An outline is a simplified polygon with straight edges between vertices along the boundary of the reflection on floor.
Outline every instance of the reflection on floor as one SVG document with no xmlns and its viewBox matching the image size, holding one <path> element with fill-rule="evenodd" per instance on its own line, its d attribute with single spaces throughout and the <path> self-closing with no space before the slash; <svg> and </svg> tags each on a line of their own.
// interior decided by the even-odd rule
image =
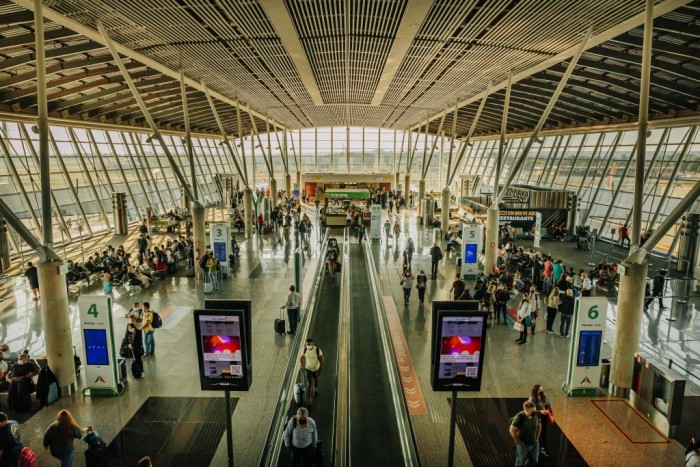
<svg viewBox="0 0 700 467">
<path fill-rule="evenodd" d="M 457 398 L 457 426 L 466 446 L 473 464 L 477 466 L 492 466 L 497 467 L 515 464 L 515 446 L 509 432 L 509 419 L 522 410 L 523 398 Z M 548 434 L 547 448 L 552 456 L 548 458 L 540 455 L 538 466 L 562 466 L 571 467 L 588 465 L 562 432 L 556 423 L 549 425 Z"/>
<path fill-rule="evenodd" d="M 125 466 L 136 465 L 139 459 L 146 455 L 151 456 L 155 466 L 209 466 L 226 428 L 224 397 L 149 397 L 107 448 L 108 466 Z M 232 414 L 235 409 L 238 398 L 232 398 Z"/>
</svg>

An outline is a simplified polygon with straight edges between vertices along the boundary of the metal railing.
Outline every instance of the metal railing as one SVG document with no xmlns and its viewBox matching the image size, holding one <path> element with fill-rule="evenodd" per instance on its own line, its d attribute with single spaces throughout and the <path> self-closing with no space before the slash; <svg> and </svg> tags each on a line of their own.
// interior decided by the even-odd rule
<svg viewBox="0 0 700 467">
<path fill-rule="evenodd" d="M 345 228 L 343 243 L 343 264 L 341 280 L 340 311 L 338 327 L 337 385 L 335 407 L 335 418 L 333 442 L 333 458 L 335 467 L 345 467 L 351 464 L 350 437 L 350 421 L 349 417 L 350 409 L 349 347 L 350 333 L 350 266 L 349 243 L 349 229 Z"/>
<path fill-rule="evenodd" d="M 325 270 L 325 259 L 330 229 L 327 229 L 323 237 L 322 245 L 319 251 L 319 258 L 314 271 L 315 278 L 308 295 L 309 299 L 303 308 L 304 312 L 301 318 L 290 353 L 290 357 L 286 367 L 279 395 L 259 462 L 259 467 L 269 467 L 277 465 L 283 442 L 282 435 L 283 426 L 287 419 L 287 411 L 293 397 L 295 384 L 298 378 L 299 370 L 296 357 L 300 352 L 305 340 L 300 337 L 308 335 L 310 325 L 316 306 L 317 293 Z"/>
</svg>

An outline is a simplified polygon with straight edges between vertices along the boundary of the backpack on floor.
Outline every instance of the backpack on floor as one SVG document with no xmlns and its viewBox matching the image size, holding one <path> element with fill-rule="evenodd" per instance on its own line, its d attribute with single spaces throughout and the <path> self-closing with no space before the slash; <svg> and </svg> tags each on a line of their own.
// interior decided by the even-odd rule
<svg viewBox="0 0 700 467">
<path fill-rule="evenodd" d="M 21 451 L 19 459 L 19 464 L 18 462 L 19 467 L 34 467 L 36 462 L 36 455 L 32 450 L 27 447 L 23 447 Z"/>
</svg>

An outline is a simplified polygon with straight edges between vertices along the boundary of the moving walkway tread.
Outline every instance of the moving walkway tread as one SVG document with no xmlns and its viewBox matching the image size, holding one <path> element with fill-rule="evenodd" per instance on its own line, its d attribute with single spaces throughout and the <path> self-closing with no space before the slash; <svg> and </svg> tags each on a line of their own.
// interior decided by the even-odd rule
<svg viewBox="0 0 700 467">
<path fill-rule="evenodd" d="M 313 403 L 308 409 L 310 417 L 315 421 L 318 432 L 318 439 L 323 442 L 323 449 L 326 459 L 330 459 L 332 455 L 331 450 L 335 421 L 335 405 L 337 382 L 337 367 L 338 327 L 340 303 L 340 274 L 336 274 L 336 278 L 332 279 L 325 273 L 319 285 L 314 311 L 307 336 L 300 336 L 304 341 L 310 336 L 323 353 L 324 363 L 319 381 L 318 396 L 314 398 Z M 291 465 L 289 449 L 283 447 L 278 462 L 278 466 L 287 466 Z M 293 400 L 288 411 L 287 421 L 296 414 L 298 406 Z M 300 355 L 290 356 L 295 360 L 297 367 Z M 302 382 L 303 374 L 301 372 L 297 382 Z M 280 436 L 284 428 L 280 426 Z"/>
<path fill-rule="evenodd" d="M 352 465 L 403 465 L 404 461 L 391 391 L 387 376 L 387 367 L 384 357 L 375 306 L 371 293 L 366 259 L 360 244 L 350 244 L 350 253 L 351 272 L 350 281 L 350 338 L 349 342 L 350 368 L 350 452 Z"/>
</svg>

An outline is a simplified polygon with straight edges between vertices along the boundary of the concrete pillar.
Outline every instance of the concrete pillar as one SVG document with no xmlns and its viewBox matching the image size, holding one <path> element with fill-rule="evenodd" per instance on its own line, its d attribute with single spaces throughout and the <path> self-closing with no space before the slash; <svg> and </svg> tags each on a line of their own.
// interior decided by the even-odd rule
<svg viewBox="0 0 700 467">
<path fill-rule="evenodd" d="M 610 375 L 610 395 L 617 397 L 626 397 L 631 386 L 634 366 L 633 358 L 639 347 L 646 279 L 649 265 L 645 261 L 643 265 L 627 264 L 625 274 L 620 277 L 620 282 L 617 306 L 617 317 Z"/>
<path fill-rule="evenodd" d="M 305 192 L 305 188 L 306 187 L 302 186 L 302 180 L 301 173 L 302 172 L 298 171 L 296 173 L 296 182 L 301 196 L 302 193 Z"/>
<path fill-rule="evenodd" d="M 410 185 L 410 175 L 408 172 L 405 176 L 404 181 L 403 197 L 404 197 L 406 205 L 407 210 L 409 206 L 409 197 L 410 191 L 409 193 Z"/>
<path fill-rule="evenodd" d="M 70 319 L 70 313 L 66 282 L 66 277 L 58 272 L 61 261 L 40 261 L 37 265 L 41 300 L 40 305 L 43 323 L 47 358 L 51 368 L 57 377 L 61 395 L 65 397 L 75 393 L 77 387 L 73 352 L 72 329 Z"/>
<path fill-rule="evenodd" d="M 442 191 L 441 210 L 441 229 L 443 234 L 447 234 L 449 227 L 449 218 L 450 196 L 451 194 L 450 189 L 447 185 Z"/>
<path fill-rule="evenodd" d="M 291 182 L 291 176 L 288 172 L 285 175 L 285 187 L 286 195 L 291 198 L 292 197 Z"/>
<path fill-rule="evenodd" d="M 399 172 L 395 172 L 395 177 L 393 189 L 394 191 L 398 190 L 398 186 L 400 182 L 400 176 Z"/>
<path fill-rule="evenodd" d="M 118 235 L 128 235 L 128 225 L 127 212 L 126 197 L 125 193 L 113 192 L 112 195 L 113 215 L 114 233 Z"/>
<path fill-rule="evenodd" d="M 203 280 L 203 275 L 201 270 L 198 266 L 200 260 L 206 249 L 207 240 L 206 239 L 206 229 L 205 225 L 206 213 L 206 208 L 198 202 L 194 202 L 192 208 L 193 232 L 193 238 L 195 250 L 194 253 L 194 258 L 195 262 L 194 267 L 197 280 Z"/>
<path fill-rule="evenodd" d="M 422 203 L 425 198 L 425 185 L 426 183 L 424 178 L 422 178 L 419 182 L 418 202 L 417 207 L 417 212 L 419 216 L 424 215 Z"/>
<path fill-rule="evenodd" d="M 271 178 L 270 181 L 270 193 L 272 202 L 272 206 L 275 207 L 277 206 L 277 183 L 275 178 Z"/>
<path fill-rule="evenodd" d="M 250 238 L 252 234 L 252 226 L 251 222 L 252 214 L 252 190 L 248 185 L 244 189 L 244 212 L 243 219 L 244 217 L 245 235 L 246 239 Z"/>
<path fill-rule="evenodd" d="M 494 266 L 497 264 L 498 244 L 499 220 L 499 208 L 492 205 L 487 209 L 487 216 L 486 237 L 484 243 L 485 247 L 484 272 L 488 275 L 492 271 Z"/>
</svg>

